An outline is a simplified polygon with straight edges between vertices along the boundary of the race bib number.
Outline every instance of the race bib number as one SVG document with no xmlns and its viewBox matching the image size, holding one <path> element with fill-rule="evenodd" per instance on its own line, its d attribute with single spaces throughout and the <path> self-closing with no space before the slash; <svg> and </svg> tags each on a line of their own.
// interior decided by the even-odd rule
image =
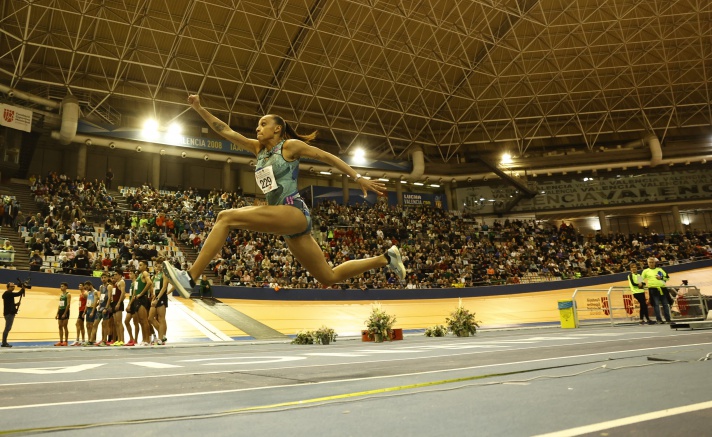
<svg viewBox="0 0 712 437">
<path fill-rule="evenodd" d="M 264 194 L 266 194 L 277 189 L 278 188 L 272 167 L 271 165 L 260 169 L 255 172 L 256 181 L 258 186 Z"/>
<path fill-rule="evenodd" d="M 102 304 L 105 300 L 107 296 L 103 294 L 101 295 L 100 296 L 100 301 Z"/>
<path fill-rule="evenodd" d="M 154 285 L 154 291 L 160 291 L 161 289 L 161 285 L 159 281 L 157 281 L 153 283 Z"/>
</svg>

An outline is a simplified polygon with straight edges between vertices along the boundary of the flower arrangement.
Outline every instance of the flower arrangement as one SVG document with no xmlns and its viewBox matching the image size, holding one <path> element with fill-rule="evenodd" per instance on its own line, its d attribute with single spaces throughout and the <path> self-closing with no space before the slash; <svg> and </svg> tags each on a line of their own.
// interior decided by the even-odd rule
<svg viewBox="0 0 712 437">
<path fill-rule="evenodd" d="M 475 313 L 470 311 L 462 306 L 462 302 L 460 299 L 458 308 L 450 314 L 450 316 L 445 320 L 449 330 L 459 337 L 472 335 L 476 333 L 476 329 L 481 321 L 475 320 Z"/>
<path fill-rule="evenodd" d="M 374 336 L 375 340 L 382 339 L 390 339 L 389 331 L 391 330 L 396 321 L 396 317 L 387 314 L 381 307 L 379 303 L 376 303 L 373 307 L 371 313 L 365 323 L 367 329 L 369 334 Z"/>
<path fill-rule="evenodd" d="M 291 343 L 294 344 L 318 344 L 327 345 L 334 341 L 337 336 L 336 332 L 332 329 L 325 326 L 322 327 L 314 331 L 303 330 L 298 332 Z"/>
<path fill-rule="evenodd" d="M 334 330 L 323 325 L 322 327 L 313 332 L 312 335 L 315 343 L 318 344 L 328 345 L 331 342 L 335 341 L 337 335 Z"/>
<path fill-rule="evenodd" d="M 430 327 L 426 328 L 425 332 L 425 336 L 430 337 L 443 337 L 447 334 L 448 330 L 444 325 L 437 325 Z"/>
<path fill-rule="evenodd" d="M 314 344 L 314 339 L 313 332 L 311 331 L 301 331 L 297 332 L 296 337 L 292 340 L 291 344 Z"/>
</svg>

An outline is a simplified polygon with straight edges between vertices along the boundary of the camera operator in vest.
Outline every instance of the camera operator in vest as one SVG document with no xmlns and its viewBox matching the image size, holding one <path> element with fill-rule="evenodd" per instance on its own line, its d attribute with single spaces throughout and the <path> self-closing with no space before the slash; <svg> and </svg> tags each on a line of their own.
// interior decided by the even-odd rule
<svg viewBox="0 0 712 437">
<path fill-rule="evenodd" d="M 656 324 L 649 319 L 648 308 L 644 286 L 643 285 L 642 276 L 638 274 L 638 266 L 635 262 L 629 264 L 630 272 L 628 276 L 628 283 L 634 298 L 637 300 L 640 306 L 640 325 L 651 324 Z"/>
<path fill-rule="evenodd" d="M 665 287 L 666 281 L 670 278 L 662 268 L 656 267 L 657 260 L 654 256 L 647 259 L 648 267 L 642 273 L 642 277 L 648 289 L 651 303 L 655 312 L 657 323 L 670 323 L 671 319 L 669 297 Z M 665 322 L 663 322 L 660 311 L 660 305 L 662 305 L 665 319 Z"/>
</svg>

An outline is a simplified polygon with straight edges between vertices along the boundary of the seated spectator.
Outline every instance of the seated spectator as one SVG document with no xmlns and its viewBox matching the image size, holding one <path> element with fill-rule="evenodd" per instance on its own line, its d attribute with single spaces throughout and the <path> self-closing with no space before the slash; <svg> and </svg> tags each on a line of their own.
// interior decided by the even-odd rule
<svg viewBox="0 0 712 437">
<path fill-rule="evenodd" d="M 202 299 L 207 296 L 211 298 L 213 297 L 211 284 L 206 275 L 204 273 L 201 277 L 200 284 L 199 282 L 200 290 L 200 298 Z"/>
<path fill-rule="evenodd" d="M 44 261 L 41 255 L 39 250 L 35 250 L 29 260 L 29 263 L 30 271 L 40 271 L 40 269 Z"/>
<path fill-rule="evenodd" d="M 9 251 L 14 251 L 14 248 L 11 243 L 10 240 L 6 239 L 3 246 L 2 245 L 2 250 Z"/>
</svg>

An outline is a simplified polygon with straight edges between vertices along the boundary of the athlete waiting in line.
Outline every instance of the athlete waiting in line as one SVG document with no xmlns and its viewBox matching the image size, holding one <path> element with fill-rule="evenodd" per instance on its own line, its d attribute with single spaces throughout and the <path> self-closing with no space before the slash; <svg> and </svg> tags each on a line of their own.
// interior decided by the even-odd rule
<svg viewBox="0 0 712 437">
<path fill-rule="evenodd" d="M 60 287 L 61 293 L 59 299 L 59 305 L 57 314 L 55 318 L 58 320 L 59 335 L 60 341 L 53 346 L 68 346 L 68 322 L 70 315 L 71 294 L 68 291 L 68 284 L 65 282 L 61 282 Z"/>
<path fill-rule="evenodd" d="M 169 262 L 164 262 L 164 270 L 172 284 L 184 298 L 189 298 L 196 281 L 213 257 L 220 251 L 232 229 L 241 229 L 282 235 L 295 259 L 315 278 L 326 287 L 370 270 L 387 266 L 396 273 L 401 282 L 405 277 L 406 272 L 398 249 L 394 244 L 382 256 L 346 261 L 333 269 L 327 262 L 319 245 L 311 235 L 311 216 L 308 208 L 298 192 L 297 178 L 300 158 L 311 158 L 325 163 L 351 177 L 360 187 L 365 197 L 369 190 L 383 195 L 385 184 L 364 178 L 342 160 L 334 155 L 307 144 L 317 136 L 315 132 L 309 135 L 299 135 L 282 117 L 275 115 L 265 115 L 259 121 L 256 130 L 256 139 L 250 139 L 234 131 L 226 124 L 203 108 L 198 95 L 189 95 L 188 103 L 219 135 L 256 155 L 257 161 L 255 175 L 258 186 L 265 195 L 268 205 L 243 207 L 221 211 L 196 260 L 188 271 L 177 270 Z"/>
<path fill-rule="evenodd" d="M 96 334 L 97 326 L 100 320 L 97 313 L 97 308 L 99 297 L 99 293 L 93 286 L 92 281 L 86 281 L 84 285 L 86 301 L 85 317 L 88 340 L 85 345 L 93 346 L 96 341 Z"/>
<path fill-rule="evenodd" d="M 124 307 L 124 302 L 126 293 L 125 290 L 125 283 L 121 271 L 114 271 L 112 274 L 112 282 L 113 286 L 112 301 L 113 315 L 112 313 L 114 328 L 114 333 L 115 337 L 112 346 L 124 346 L 124 328 L 122 322 Z"/>
<path fill-rule="evenodd" d="M 82 346 L 86 341 L 85 316 L 85 312 L 86 308 L 87 300 L 86 292 L 83 284 L 80 284 L 78 288 L 79 290 L 79 312 L 77 320 L 75 324 L 76 330 L 76 341 L 70 346 Z"/>
<path fill-rule="evenodd" d="M 138 285 L 136 278 L 136 272 L 132 270 L 129 273 L 129 278 L 131 281 L 131 288 L 129 294 L 129 300 L 128 305 L 126 308 L 126 316 L 124 322 L 129 335 L 129 342 L 125 342 L 125 346 L 135 346 L 138 336 L 139 329 L 138 322 L 138 317 L 135 308 L 135 297 L 137 293 Z M 133 331 L 131 324 L 132 320 L 134 327 Z"/>
<path fill-rule="evenodd" d="M 136 311 L 138 318 L 138 323 L 140 324 L 142 332 L 142 346 L 148 346 L 150 343 L 150 326 L 148 322 L 148 313 L 150 306 L 150 302 L 152 298 L 153 287 L 153 283 L 147 270 L 147 262 L 143 260 L 139 262 L 138 273 L 136 277 L 137 286 L 137 293 L 134 299 Z"/>
<path fill-rule="evenodd" d="M 159 256 L 156 260 L 154 265 L 156 270 L 153 280 L 153 284 L 154 296 L 152 300 L 148 318 L 150 323 L 157 333 L 154 343 L 161 346 L 166 340 L 166 334 L 167 328 L 165 316 L 168 303 L 168 296 L 167 291 L 169 284 L 165 279 L 163 273 L 163 258 Z"/>
<path fill-rule="evenodd" d="M 101 324 L 101 341 L 97 342 L 97 346 L 107 346 L 111 328 L 113 325 L 113 318 L 111 312 L 111 306 L 110 302 L 112 291 L 112 287 L 108 280 L 108 274 L 104 272 L 101 276 L 102 284 L 99 289 L 99 302 L 97 306 L 97 317 L 94 324 L 94 329 L 95 337 L 98 330 L 99 324 Z"/>
</svg>

